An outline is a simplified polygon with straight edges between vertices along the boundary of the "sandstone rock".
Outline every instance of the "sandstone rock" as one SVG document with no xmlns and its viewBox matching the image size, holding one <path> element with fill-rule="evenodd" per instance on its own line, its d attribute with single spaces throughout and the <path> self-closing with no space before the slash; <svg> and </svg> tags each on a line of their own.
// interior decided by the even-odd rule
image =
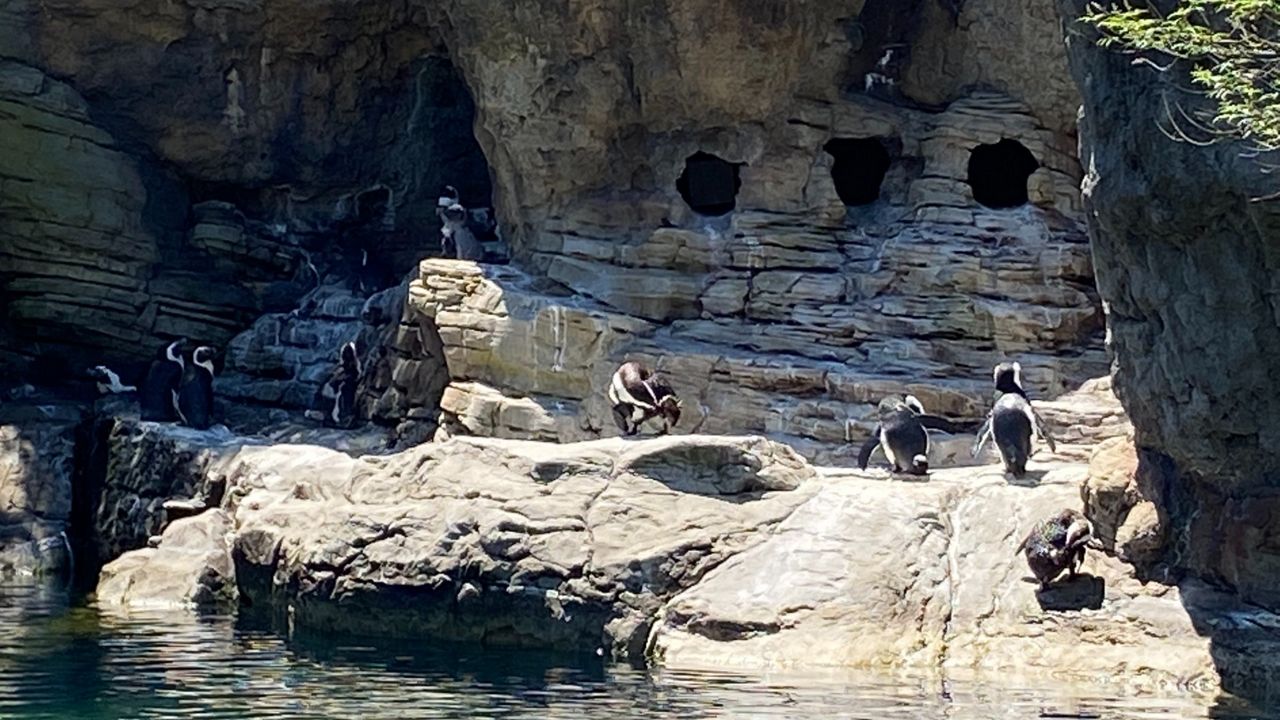
<svg viewBox="0 0 1280 720">
<path fill-rule="evenodd" d="M 1138 457 L 1131 438 L 1117 437 L 1105 441 L 1094 451 L 1089 464 L 1089 476 L 1082 488 L 1084 511 L 1093 524 L 1095 536 L 1109 549 L 1114 549 L 1117 534 L 1129 512 L 1141 499 L 1135 480 L 1138 469 Z"/>
<path fill-rule="evenodd" d="M 813 468 L 788 447 L 760 438 L 693 435 L 636 441 L 616 439 L 566 444 L 462 437 L 390 455 L 355 459 L 314 447 L 206 442 L 209 437 L 165 426 L 120 427 L 109 443 L 114 460 L 103 504 L 114 505 L 114 489 L 139 485 L 128 476 L 179 455 L 208 459 L 171 468 L 174 487 L 207 486 L 211 475 L 227 479 L 221 507 L 168 527 L 158 547 L 125 554 L 106 574 L 99 593 L 129 603 L 189 598 L 200 571 L 232 554 L 237 591 L 254 604 L 287 611 L 295 626 L 379 636 L 439 638 L 593 650 L 680 666 L 908 668 L 952 678 L 1122 678 L 1127 688 L 1146 689 L 1169 683 L 1205 690 L 1264 687 L 1275 678 L 1276 617 L 1191 580 L 1176 586 L 1138 582 L 1131 567 L 1093 549 L 1081 577 L 1039 592 L 1014 549 L 1025 530 L 1044 515 L 1077 505 L 1088 468 L 1079 463 L 1034 461 L 1028 483 L 1011 486 L 995 466 L 936 471 L 928 482 L 884 482 L 884 474 Z"/>
<path fill-rule="evenodd" d="M 234 607 L 237 597 L 234 569 L 230 553 L 231 519 L 221 510 L 211 510 L 196 516 L 177 520 L 166 528 L 157 547 L 135 550 L 125 554 L 103 567 L 95 594 L 98 603 L 141 608 L 180 606 L 215 607 Z"/>
</svg>

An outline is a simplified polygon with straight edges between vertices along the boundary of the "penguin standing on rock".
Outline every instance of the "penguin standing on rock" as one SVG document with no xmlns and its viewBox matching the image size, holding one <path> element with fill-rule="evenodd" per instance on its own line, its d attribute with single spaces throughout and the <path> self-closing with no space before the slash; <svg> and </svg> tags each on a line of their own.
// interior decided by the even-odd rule
<svg viewBox="0 0 1280 720">
<path fill-rule="evenodd" d="M 1052 517 L 1039 521 L 1017 547 L 1014 553 L 1025 553 L 1029 567 L 1043 590 L 1065 570 L 1073 579 L 1085 559 L 1086 546 L 1092 537 L 1092 527 L 1087 518 L 1077 510 L 1065 509 Z"/>
<path fill-rule="evenodd" d="M 441 245 L 443 253 L 447 256 L 452 256 L 460 260 L 482 261 L 484 254 L 484 249 L 467 222 L 467 213 L 464 207 L 457 202 L 442 211 L 443 223 Z"/>
<path fill-rule="evenodd" d="M 341 347 L 339 365 L 333 369 L 326 381 L 317 391 L 313 404 L 313 409 L 307 413 L 308 417 L 331 427 L 350 428 L 356 418 L 356 397 L 362 369 L 355 342 L 349 342 Z"/>
<path fill-rule="evenodd" d="M 142 384 L 140 396 L 141 419 L 151 421 L 172 421 L 177 419 L 177 398 L 184 374 L 185 364 L 183 357 L 185 340 L 178 339 L 161 348 L 156 359 L 152 361 Z"/>
<path fill-rule="evenodd" d="M 1021 368 L 1018 362 L 997 364 L 993 371 L 993 377 L 996 389 L 1001 394 L 979 430 L 972 454 L 976 458 L 988 439 L 993 437 L 1006 471 L 1016 477 L 1025 475 L 1027 462 L 1032 452 L 1031 441 L 1033 435 L 1039 435 L 1052 452 L 1056 452 L 1055 442 L 1044 422 L 1036 412 L 1027 397 L 1021 381 Z"/>
<path fill-rule="evenodd" d="M 886 397 L 880 401 L 877 411 L 879 422 L 872 435 L 861 447 L 858 460 L 859 469 L 865 470 L 872 454 L 877 446 L 881 447 L 894 472 L 903 472 L 919 476 L 927 474 L 930 442 L 927 429 L 935 429 L 954 433 L 957 427 L 946 419 L 925 413 L 922 403 L 914 396 L 909 395 L 904 398 L 894 396 Z"/>
<path fill-rule="evenodd" d="M 180 390 L 176 398 L 175 410 L 182 423 L 190 427 L 203 430 L 211 427 L 213 408 L 214 350 L 207 346 L 199 346 L 192 353 L 191 364 L 186 370 Z"/>
</svg>

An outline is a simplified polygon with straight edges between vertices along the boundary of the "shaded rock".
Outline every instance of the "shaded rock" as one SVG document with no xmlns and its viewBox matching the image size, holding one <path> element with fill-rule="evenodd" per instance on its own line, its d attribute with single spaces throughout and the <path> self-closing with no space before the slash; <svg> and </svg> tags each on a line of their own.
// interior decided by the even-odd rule
<svg viewBox="0 0 1280 720">
<path fill-rule="evenodd" d="M 1255 201 L 1280 190 L 1266 160 L 1255 156 L 1248 144 L 1222 141 L 1186 143 L 1168 137 L 1169 107 L 1178 107 L 1178 117 L 1195 117 L 1211 108 L 1206 98 L 1184 96 L 1187 68 L 1176 65 L 1166 73 L 1130 63 L 1130 57 L 1096 47 L 1094 34 L 1075 20 L 1087 9 L 1081 0 L 1058 0 L 1060 13 L 1077 30 L 1069 35 L 1070 70 L 1082 89 L 1081 157 L 1089 171 L 1083 186 L 1100 293 L 1108 303 L 1110 345 L 1115 357 L 1115 387 L 1133 421 L 1143 464 L 1162 468 L 1168 492 L 1150 496 L 1177 546 L 1169 559 L 1176 568 L 1237 589 L 1249 600 L 1280 609 L 1280 568 L 1267 525 L 1275 511 L 1274 490 L 1280 467 L 1280 395 L 1276 391 L 1272 359 L 1280 350 L 1276 290 L 1280 253 L 1274 239 L 1280 231 L 1280 213 L 1274 203 Z"/>
<path fill-rule="evenodd" d="M 74 491 L 76 430 L 81 421 L 80 409 L 66 404 L 41 404 L 34 398 L 31 405 L 8 403 L 0 408 L 0 576 L 14 573 L 42 575 L 70 570 L 73 562 L 71 542 L 67 535 L 70 530 Z"/>
<path fill-rule="evenodd" d="M 102 604 L 145 608 L 183 606 L 234 608 L 237 598 L 234 570 L 230 554 L 231 520 L 223 511 L 211 510 L 199 515 L 176 520 L 167 527 L 156 546 L 128 552 L 103 567 L 96 591 L 96 600 Z"/>
</svg>

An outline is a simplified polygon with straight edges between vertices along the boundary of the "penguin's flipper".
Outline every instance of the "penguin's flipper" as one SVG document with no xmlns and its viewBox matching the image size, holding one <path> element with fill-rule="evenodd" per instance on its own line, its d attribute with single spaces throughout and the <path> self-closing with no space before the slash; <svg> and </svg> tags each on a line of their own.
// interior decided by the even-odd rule
<svg viewBox="0 0 1280 720">
<path fill-rule="evenodd" d="M 917 419 L 924 428 L 938 430 L 950 433 L 955 434 L 959 431 L 959 427 L 954 423 L 942 417 L 926 414 L 918 414 Z"/>
<path fill-rule="evenodd" d="M 990 415 L 980 427 L 977 434 L 974 444 L 971 451 L 971 456 L 976 458 L 980 453 L 987 440 L 991 437 L 992 420 Z"/>
<path fill-rule="evenodd" d="M 879 444 L 881 428 L 877 426 L 870 437 L 864 443 L 860 449 L 858 460 L 858 466 L 860 470 L 866 470 L 871 455 Z"/>
<path fill-rule="evenodd" d="M 1036 431 L 1048 446 L 1050 451 L 1056 453 L 1056 448 L 1054 439 L 1049 430 L 1047 425 L 1038 413 L 1032 407 L 1031 412 L 1033 418 Z"/>
</svg>

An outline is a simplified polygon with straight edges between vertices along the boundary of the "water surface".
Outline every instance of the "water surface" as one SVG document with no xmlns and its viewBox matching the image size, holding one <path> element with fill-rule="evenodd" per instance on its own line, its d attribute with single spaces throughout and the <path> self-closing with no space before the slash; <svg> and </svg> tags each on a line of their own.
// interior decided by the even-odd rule
<svg viewBox="0 0 1280 720">
<path fill-rule="evenodd" d="M 1109 698 L 1095 688 L 999 688 L 949 685 L 932 680 L 905 680 L 872 675 L 740 674 L 637 669 L 585 655 L 503 651 L 422 643 L 359 643 L 331 637 L 286 637 L 231 617 L 203 617 L 173 611 L 119 613 L 76 602 L 63 588 L 12 582 L 0 585 L 0 718 L 342 718 L 572 718 L 576 720 L 621 720 L 625 718 L 1024 718 L 1239 718 L 1264 716 L 1255 708 L 1186 695 Z"/>
</svg>

